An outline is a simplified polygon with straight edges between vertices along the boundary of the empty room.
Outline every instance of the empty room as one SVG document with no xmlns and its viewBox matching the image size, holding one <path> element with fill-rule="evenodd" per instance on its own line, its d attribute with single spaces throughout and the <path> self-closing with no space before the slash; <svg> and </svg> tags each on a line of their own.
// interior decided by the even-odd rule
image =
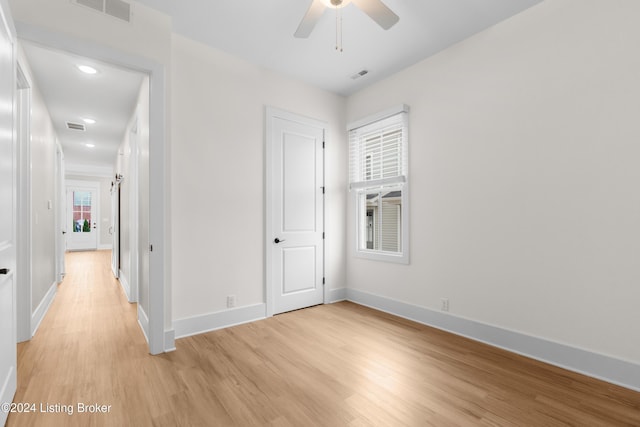
<svg viewBox="0 0 640 427">
<path fill-rule="evenodd" d="M 0 425 L 21 426 L 640 426 L 640 32 L 640 2 L 633 0 L 269 0 L 217 1 L 127 0 L 0 0 L 0 353 Z"/>
</svg>

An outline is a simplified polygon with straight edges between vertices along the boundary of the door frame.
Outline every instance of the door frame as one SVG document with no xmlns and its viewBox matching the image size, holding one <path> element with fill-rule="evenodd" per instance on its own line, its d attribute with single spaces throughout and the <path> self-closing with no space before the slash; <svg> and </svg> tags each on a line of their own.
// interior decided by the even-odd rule
<svg viewBox="0 0 640 427">
<path fill-rule="evenodd" d="M 171 307 L 169 274 L 171 262 L 168 241 L 170 234 L 170 222 L 168 218 L 170 195 L 170 187 L 168 183 L 168 166 L 166 162 L 166 151 L 168 150 L 166 120 L 166 66 L 137 54 L 128 53 L 93 41 L 19 22 L 16 25 L 18 37 L 44 46 L 131 69 L 148 75 L 150 87 L 149 142 L 149 212 L 149 233 L 150 247 L 143 250 L 149 251 L 149 297 L 148 330 L 144 331 L 149 345 L 149 352 L 153 355 L 175 350 L 175 336 L 171 322 Z"/>
<path fill-rule="evenodd" d="M 16 314 L 17 342 L 29 341 L 32 337 L 31 321 L 32 313 L 31 301 L 32 281 L 32 261 L 31 244 L 32 222 L 31 197 L 31 171 L 30 167 L 31 145 L 30 131 L 31 89 L 32 85 L 27 75 L 23 72 L 22 59 L 18 54 L 17 65 L 16 118 L 15 122 L 17 142 L 16 154 L 17 158 L 16 164 L 17 170 L 17 188 L 16 207 L 17 211 L 16 222 L 16 248 L 17 252 L 16 263 L 19 274 L 16 275 Z"/>
<path fill-rule="evenodd" d="M 122 179 L 121 175 L 116 174 L 114 178 L 111 182 L 110 196 L 111 200 L 111 224 L 109 228 L 109 232 L 112 240 L 112 261 L 111 265 L 113 274 L 116 279 L 120 279 L 120 201 L 121 185 Z"/>
<path fill-rule="evenodd" d="M 265 257 L 264 261 L 265 267 L 265 287 L 266 317 L 272 317 L 274 313 L 275 298 L 274 285 L 272 278 L 273 271 L 271 263 L 273 256 L 274 247 L 272 243 L 272 238 L 274 234 L 273 225 L 273 200 L 270 187 L 273 183 L 273 142 L 272 133 L 274 120 L 281 119 L 300 123 L 306 125 L 323 129 L 326 141 L 328 123 L 323 121 L 296 114 L 270 106 L 265 106 L 265 181 L 265 187 L 264 191 L 265 197 L 265 232 L 263 244 L 265 249 Z M 323 238 L 322 253 L 322 276 L 325 277 L 326 249 L 326 242 Z M 326 200 L 323 194 L 322 221 L 322 231 L 325 232 L 326 210 Z M 327 291 L 328 287 L 324 283 L 323 290 L 323 304 L 327 304 L 328 298 Z M 323 187 L 325 176 L 325 150 L 323 149 L 322 172 Z"/>
<path fill-rule="evenodd" d="M 7 1 L 0 0 L 0 31 L 5 32 L 9 46 L 9 58 L 3 57 L 3 61 L 8 60 L 10 70 L 9 85 L 11 102 L 2 106 L 10 116 L 9 122 L 13 132 L 8 136 L 11 153 L 10 159 L 11 167 L 10 200 L 11 208 L 10 241 L 0 242 L 1 252 L 7 255 L 0 257 L 1 267 L 9 269 L 0 276 L 0 290 L 7 286 L 11 295 L 10 301 L 4 300 L 0 301 L 2 308 L 0 312 L 3 344 L 0 348 L 0 396 L 0 403 L 4 404 L 12 402 L 17 389 L 17 341 L 16 314 L 17 307 L 16 300 L 16 280 L 19 273 L 16 269 L 17 209 L 17 193 L 18 189 L 17 174 L 17 146 L 16 130 L 17 84 L 16 80 L 17 70 L 17 41 L 9 6 Z M 0 424 L 4 424 L 9 412 L 0 410 Z M 11 336 L 7 337 L 4 323 L 7 318 Z M 12 312 L 7 316 L 6 306 L 10 306 Z M 12 343 L 11 348 L 6 347 L 6 342 Z"/>
<path fill-rule="evenodd" d="M 66 217 L 66 197 L 65 172 L 64 153 L 59 141 L 56 139 L 56 166 L 55 170 L 56 176 L 56 188 L 55 201 L 57 209 L 55 216 L 55 229 L 56 261 L 56 277 L 57 283 L 61 283 L 65 275 L 65 262 L 66 244 L 67 228 L 65 227 Z"/>
<path fill-rule="evenodd" d="M 71 251 L 80 250 L 97 250 L 100 246 L 99 241 L 100 231 L 99 227 L 101 211 L 100 200 L 101 196 L 100 191 L 100 182 L 88 180 L 69 180 L 65 179 L 64 184 L 66 199 L 66 206 L 63 230 L 66 230 L 65 238 L 66 242 L 66 249 Z M 95 200 L 91 200 L 92 216 L 92 224 L 89 225 L 93 230 L 94 236 L 96 240 L 96 244 L 95 248 L 75 249 L 69 249 L 68 240 L 73 234 L 73 230 L 69 230 L 69 218 L 72 213 L 73 205 L 73 198 L 68 194 L 75 189 L 83 190 L 90 189 L 95 195 Z"/>
</svg>

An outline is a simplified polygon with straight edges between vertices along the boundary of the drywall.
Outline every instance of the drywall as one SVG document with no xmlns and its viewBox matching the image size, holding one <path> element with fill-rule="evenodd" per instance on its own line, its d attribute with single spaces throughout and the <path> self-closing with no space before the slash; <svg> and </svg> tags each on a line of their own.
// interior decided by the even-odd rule
<svg viewBox="0 0 640 427">
<path fill-rule="evenodd" d="M 78 5 L 69 0 L 9 0 L 12 13 L 18 27 L 22 24 L 26 24 L 47 30 L 61 33 L 122 51 L 142 56 L 160 63 L 170 63 L 170 46 L 171 22 L 168 16 L 138 3 L 132 2 L 132 18 L 130 23 L 125 22 L 83 6 Z"/>
<path fill-rule="evenodd" d="M 547 1 L 348 98 L 348 120 L 355 120 L 400 103 L 410 104 L 411 262 L 408 266 L 358 259 L 353 256 L 353 243 L 350 238 L 346 279 L 351 289 L 439 311 L 440 298 L 449 297 L 451 315 L 640 364 L 640 311 L 637 306 L 640 299 L 640 192 L 636 191 L 640 178 L 637 160 L 640 156 L 640 59 L 636 53 L 640 40 L 640 3 L 632 0 L 606 1 Z M 354 236 L 353 221 L 349 221 L 347 236 Z M 349 218 L 353 215 L 353 203 L 349 203 Z"/>
<path fill-rule="evenodd" d="M 265 195 L 264 181 L 265 159 L 264 146 L 265 106 L 269 105 L 329 123 L 326 156 L 326 265 L 327 287 L 344 288 L 344 223 L 346 176 L 346 155 L 344 109 L 344 98 L 286 78 L 180 36 L 174 35 L 172 57 L 172 150 L 171 154 L 173 309 L 175 320 L 226 310 L 226 295 L 236 295 L 238 308 L 264 303 L 264 217 Z"/>
<path fill-rule="evenodd" d="M 148 260 L 148 250 L 142 255 L 138 249 L 141 245 L 143 249 L 149 248 L 148 225 L 148 202 L 145 197 L 139 197 L 148 193 L 148 156 L 149 132 L 149 79 L 145 76 L 139 90 L 136 106 L 127 126 L 115 161 L 116 165 L 115 173 L 122 176 L 120 187 L 120 236 L 121 272 L 124 276 L 123 280 L 131 285 L 133 292 L 129 300 L 139 301 L 144 311 L 148 312 L 149 291 L 148 286 L 148 277 L 144 277 L 139 290 L 138 285 L 140 280 L 139 267 L 143 256 Z M 143 149 L 147 155 L 141 159 L 140 153 Z M 139 167 L 138 160 L 147 162 Z M 145 189 L 140 187 L 141 178 Z M 144 213 L 140 212 L 141 207 Z"/>
<path fill-rule="evenodd" d="M 132 150 L 130 136 L 131 123 L 129 124 L 123 138 L 123 140 L 119 148 L 116 163 L 115 173 L 124 176 L 120 185 L 120 242 L 120 257 L 121 261 L 120 270 L 124 275 L 124 279 L 128 284 L 134 279 L 131 274 L 132 273 L 131 264 L 133 260 L 131 250 L 131 226 L 132 222 L 131 213 L 131 200 L 132 186 L 134 182 L 133 171 L 131 163 Z"/>
<path fill-rule="evenodd" d="M 30 155 L 31 165 L 31 237 L 31 312 L 34 313 L 56 281 L 55 250 L 55 212 L 56 190 L 55 186 L 56 156 L 57 137 L 47 108 L 35 82 L 24 53 L 20 47 L 20 60 L 21 68 L 30 84 L 31 104 L 30 130 L 31 134 Z"/>
<path fill-rule="evenodd" d="M 148 316 L 150 309 L 149 267 L 150 246 L 149 223 L 150 211 L 149 198 L 141 196 L 149 194 L 150 185 L 149 164 L 149 137 L 150 133 L 149 124 L 150 105 L 149 100 L 150 90 L 148 77 L 145 77 L 141 85 L 136 110 L 133 117 L 135 133 L 131 138 L 136 138 L 132 148 L 137 150 L 137 168 L 132 169 L 137 171 L 137 194 L 131 200 L 131 206 L 137 201 L 138 227 L 137 225 L 138 235 L 137 249 L 138 257 L 138 304 Z"/>
</svg>

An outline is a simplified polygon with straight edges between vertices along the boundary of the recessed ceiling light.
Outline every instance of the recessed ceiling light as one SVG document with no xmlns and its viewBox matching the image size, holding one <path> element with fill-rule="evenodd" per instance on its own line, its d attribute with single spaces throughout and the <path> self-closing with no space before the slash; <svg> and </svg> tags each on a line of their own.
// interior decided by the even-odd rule
<svg viewBox="0 0 640 427">
<path fill-rule="evenodd" d="M 83 118 L 83 121 L 88 124 L 95 124 L 96 122 L 96 120 L 95 119 L 87 118 Z"/>
<path fill-rule="evenodd" d="M 87 74 L 96 74 L 98 70 L 90 66 L 84 65 L 78 65 L 78 69 L 83 72 Z"/>
<path fill-rule="evenodd" d="M 95 144 L 89 143 L 85 144 L 85 146 L 89 148 L 94 148 L 95 146 Z"/>
</svg>

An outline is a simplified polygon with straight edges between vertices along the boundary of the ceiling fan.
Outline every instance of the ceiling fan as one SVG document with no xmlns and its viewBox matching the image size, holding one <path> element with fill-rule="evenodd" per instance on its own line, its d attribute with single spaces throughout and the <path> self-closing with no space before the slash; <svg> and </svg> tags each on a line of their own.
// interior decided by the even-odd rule
<svg viewBox="0 0 640 427">
<path fill-rule="evenodd" d="M 327 7 L 341 8 L 352 2 L 386 31 L 399 21 L 399 17 L 392 11 L 380 0 L 313 0 L 309 8 L 294 34 L 295 38 L 307 38 L 310 34 Z"/>
</svg>

